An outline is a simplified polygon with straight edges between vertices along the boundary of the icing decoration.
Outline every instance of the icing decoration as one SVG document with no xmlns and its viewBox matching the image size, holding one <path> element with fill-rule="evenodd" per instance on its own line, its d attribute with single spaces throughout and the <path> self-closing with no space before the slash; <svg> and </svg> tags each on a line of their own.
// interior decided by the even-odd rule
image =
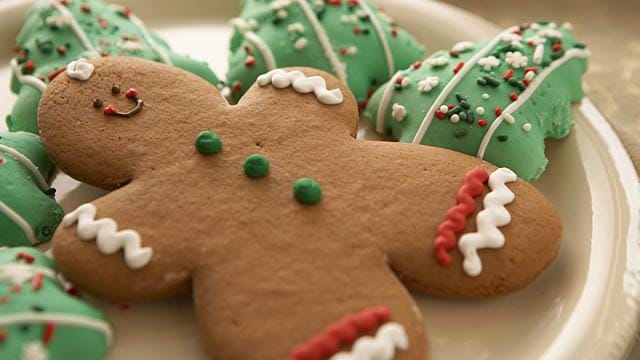
<svg viewBox="0 0 640 360">
<path fill-rule="evenodd" d="M 467 218 L 476 210 L 475 198 L 481 195 L 484 189 L 484 185 L 489 179 L 489 174 L 481 167 L 476 167 L 464 175 L 463 183 L 456 195 L 457 205 L 451 208 L 447 211 L 447 219 L 438 226 L 438 235 L 434 242 L 435 255 L 438 262 L 442 265 L 449 265 L 451 262 L 449 251 L 456 246 L 456 234 L 461 233 L 465 229 Z"/>
<path fill-rule="evenodd" d="M 219 153 L 223 149 L 223 145 L 221 140 L 218 135 L 210 131 L 203 131 L 196 136 L 195 145 L 198 152 L 204 155 L 211 155 Z"/>
<path fill-rule="evenodd" d="M 135 230 L 128 230 L 118 231 L 117 223 L 112 219 L 106 218 L 95 220 L 97 210 L 95 206 L 91 204 L 84 204 L 65 216 L 62 221 L 63 227 L 69 227 L 77 222 L 77 232 L 80 239 L 86 241 L 95 239 L 98 249 L 102 254 L 109 255 L 116 253 L 121 249 L 124 251 L 125 264 L 132 270 L 143 268 L 150 262 L 153 252 L 150 247 L 142 247 L 140 236 Z"/>
<path fill-rule="evenodd" d="M 393 108 L 392 113 L 393 118 L 397 121 L 403 121 L 407 114 L 406 115 L 406 110 L 404 106 L 400 105 L 397 103 L 395 103 L 392 108 Z"/>
<path fill-rule="evenodd" d="M 321 200 L 322 194 L 321 188 L 319 183 L 312 179 L 308 178 L 301 178 L 295 182 L 293 189 L 293 193 L 296 200 L 300 203 L 306 205 L 315 205 Z"/>
<path fill-rule="evenodd" d="M 49 187 L 49 182 L 54 172 L 53 164 L 37 136 L 23 132 L 7 133 L 0 133 L 0 189 L 0 246 L 35 245 L 49 240 L 63 215 L 63 211 L 52 196 L 52 191 Z"/>
<path fill-rule="evenodd" d="M 263 155 L 257 154 L 252 154 L 245 159 L 243 167 L 246 175 L 253 178 L 257 178 L 264 177 L 268 173 L 269 169 L 269 163 L 267 159 Z"/>
<path fill-rule="evenodd" d="M 430 76 L 419 82 L 419 84 L 418 88 L 420 92 L 424 92 L 427 93 L 429 92 L 439 84 L 439 78 L 435 76 Z"/>
<path fill-rule="evenodd" d="M 303 94 L 313 93 L 321 104 L 332 105 L 337 105 L 343 102 L 343 95 L 340 88 L 328 90 L 326 82 L 324 78 L 317 76 L 312 76 L 308 77 L 301 72 L 296 70 L 287 72 L 280 69 L 276 69 L 258 77 L 257 81 L 258 85 L 263 87 L 271 84 L 275 87 L 280 89 L 284 88 L 291 87 L 297 92 Z"/>
<path fill-rule="evenodd" d="M 494 249 L 503 247 L 505 242 L 504 234 L 497 228 L 511 223 L 511 216 L 505 206 L 513 202 L 515 196 L 506 185 L 506 183 L 517 181 L 517 176 L 514 172 L 507 168 L 500 168 L 492 173 L 489 177 L 489 186 L 492 191 L 483 198 L 484 209 L 478 213 L 476 220 L 478 232 L 466 234 L 461 237 L 458 245 L 460 250 L 464 256 L 463 268 L 466 274 L 473 277 L 478 276 L 482 271 L 482 264 L 477 252 L 478 249 L 489 248 Z"/>
<path fill-rule="evenodd" d="M 221 84 L 206 64 L 172 53 L 166 44 L 155 35 L 147 30 L 143 22 L 127 7 L 108 4 L 100 0 L 87 0 L 83 2 L 41 0 L 35 2 L 28 13 L 25 25 L 16 39 L 16 57 L 11 60 L 12 78 L 11 90 L 18 95 L 18 99 L 14 105 L 11 114 L 7 119 L 7 124 L 10 130 L 38 133 L 37 120 L 37 108 L 41 93 L 45 91 L 47 84 L 67 68 L 67 65 L 81 58 L 91 59 L 103 56 L 133 56 L 177 66 L 204 78 L 220 88 Z M 91 75 L 84 71 L 80 76 L 85 77 Z M 82 8 L 91 8 L 90 12 L 83 11 Z"/>
<path fill-rule="evenodd" d="M 372 91 L 399 70 L 413 64 L 423 53 L 423 47 L 405 32 L 397 28 L 391 18 L 384 15 L 383 11 L 368 0 L 334 2 L 301 0 L 279 1 L 248 0 L 244 2 L 241 17 L 232 20 L 234 32 L 231 42 L 231 53 L 227 78 L 230 84 L 237 84 L 237 88 L 230 88 L 230 94 L 233 101 L 238 101 L 258 76 L 277 68 L 305 66 L 330 72 L 349 85 L 360 104 L 365 104 Z M 246 61 L 254 55 L 254 65 L 246 67 Z"/>
<path fill-rule="evenodd" d="M 139 96 L 137 89 L 130 88 L 125 94 L 126 98 L 133 100 L 135 104 L 134 108 L 128 111 L 124 112 L 118 111 L 113 105 L 109 105 L 105 107 L 103 111 L 104 115 L 109 116 L 113 116 L 124 117 L 128 118 L 134 116 L 142 110 L 144 104 L 143 100 Z M 117 94 L 120 92 L 119 87 L 115 93 L 114 91 L 115 87 L 112 89 L 112 93 Z M 94 107 L 96 105 L 94 101 Z"/>
<path fill-rule="evenodd" d="M 295 347 L 289 355 L 288 360 L 320 360 L 337 354 L 340 346 L 348 345 L 357 340 L 359 336 L 370 332 L 380 327 L 380 332 L 385 324 L 389 324 L 391 317 L 391 312 L 387 307 L 381 306 L 364 309 L 359 313 L 348 316 L 326 327 L 322 333 L 312 337 L 306 342 Z M 386 330 L 383 338 L 401 340 L 401 334 L 396 330 Z"/>
<path fill-rule="evenodd" d="M 85 58 L 81 58 L 68 64 L 66 68 L 66 72 L 68 77 L 79 80 L 84 81 L 88 80 L 91 76 L 93 74 L 94 68 L 93 64 L 87 62 Z"/>
<path fill-rule="evenodd" d="M 470 41 L 464 41 L 457 43 L 452 47 L 451 52 L 458 53 L 459 53 L 471 50 L 474 45 L 474 42 Z"/>
<path fill-rule="evenodd" d="M 356 341 L 351 352 L 341 352 L 331 357 L 330 360 L 393 360 L 397 349 L 403 351 L 409 350 L 409 340 L 403 325 L 396 323 L 389 323 L 384 325 L 379 329 L 374 337 L 365 336 Z"/>
<path fill-rule="evenodd" d="M 589 52 L 566 28 L 553 28 L 549 23 L 533 26 L 525 25 L 511 27 L 486 42 L 477 44 L 465 51 L 438 51 L 419 65 L 402 71 L 373 94 L 362 115 L 375 125 L 376 131 L 399 141 L 446 148 L 482 158 L 493 164 L 510 168 L 525 180 L 534 180 L 542 174 L 548 162 L 544 154 L 545 138 L 564 138 L 572 129 L 571 104 L 584 96 L 581 78 L 586 69 Z M 401 103 L 409 114 L 421 114 L 422 116 L 412 116 L 399 123 L 395 118 L 392 106 Z M 418 91 L 407 91 L 397 86 L 396 80 L 401 77 L 418 84 Z M 530 132 L 521 131 L 524 119 L 541 119 Z M 435 88 L 425 80 L 438 77 L 439 83 Z M 480 106 L 491 110 L 478 115 L 474 110 Z M 443 105 L 452 105 L 451 110 L 445 113 L 441 109 Z M 432 64 L 439 66 L 421 66 Z"/>
<path fill-rule="evenodd" d="M 48 360 L 49 358 L 46 350 L 41 342 L 32 342 L 27 344 L 23 347 L 22 358 L 24 360 Z"/>
</svg>

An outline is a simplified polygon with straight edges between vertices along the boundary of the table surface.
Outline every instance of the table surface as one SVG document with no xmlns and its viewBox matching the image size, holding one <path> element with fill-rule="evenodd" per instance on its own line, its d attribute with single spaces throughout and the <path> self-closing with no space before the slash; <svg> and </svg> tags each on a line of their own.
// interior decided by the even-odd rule
<svg viewBox="0 0 640 360">
<path fill-rule="evenodd" d="M 522 0 L 508 4 L 499 0 L 444 0 L 445 2 L 458 6 L 505 27 L 524 22 L 548 20 L 560 23 L 567 21 L 572 23 L 576 36 L 589 46 L 593 53 L 585 80 L 585 89 L 588 96 L 611 123 L 629 152 L 636 167 L 640 171 L 640 20 L 640 0 Z M 628 359 L 640 359 L 640 336 L 636 336 L 637 342 Z"/>
<path fill-rule="evenodd" d="M 458 6 L 505 27 L 524 22 L 548 20 L 560 23 L 567 21 L 572 23 L 576 36 L 589 46 L 593 53 L 585 80 L 585 89 L 589 97 L 612 124 L 632 157 L 636 169 L 640 169 L 640 23 L 640 0 L 525 0 L 509 3 L 498 0 L 444 0 L 445 2 Z"/>
</svg>

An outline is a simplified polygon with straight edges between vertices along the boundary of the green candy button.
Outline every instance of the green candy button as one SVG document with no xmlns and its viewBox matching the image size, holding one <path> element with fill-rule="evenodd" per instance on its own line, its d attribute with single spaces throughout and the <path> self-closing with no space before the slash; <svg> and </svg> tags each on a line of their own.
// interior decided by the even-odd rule
<svg viewBox="0 0 640 360">
<path fill-rule="evenodd" d="M 197 135 L 195 142 L 196 149 L 203 155 L 210 155 L 215 154 L 221 151 L 223 147 L 222 142 L 218 135 L 210 131 L 203 131 Z"/>
<path fill-rule="evenodd" d="M 245 159 L 244 164 L 244 170 L 247 176 L 256 178 L 264 177 L 268 173 L 269 169 L 269 162 L 263 155 L 257 154 L 252 154 Z"/>
<path fill-rule="evenodd" d="M 293 189 L 293 193 L 296 200 L 300 203 L 308 205 L 312 205 L 316 204 L 321 200 L 322 192 L 321 188 L 319 183 L 314 180 L 310 178 L 301 178 L 295 182 Z"/>
</svg>

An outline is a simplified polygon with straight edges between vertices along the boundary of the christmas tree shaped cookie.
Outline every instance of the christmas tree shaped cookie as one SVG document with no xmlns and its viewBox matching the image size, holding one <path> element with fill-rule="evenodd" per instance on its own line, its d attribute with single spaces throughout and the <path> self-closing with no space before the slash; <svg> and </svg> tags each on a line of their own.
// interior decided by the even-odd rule
<svg viewBox="0 0 640 360">
<path fill-rule="evenodd" d="M 0 359 L 51 360 L 67 360 L 71 359 L 94 360 L 102 359 L 107 349 L 112 336 L 110 327 L 101 313 L 87 304 L 67 294 L 57 278 L 57 271 L 51 259 L 33 248 L 0 249 Z"/>
<path fill-rule="evenodd" d="M 227 78 L 230 88 L 230 99 L 237 101 L 260 75 L 276 68 L 290 66 L 303 66 L 317 68 L 331 73 L 347 83 L 362 107 L 375 89 L 391 77 L 397 70 L 405 68 L 422 57 L 424 50 L 408 33 L 397 27 L 392 18 L 376 7 L 368 0 L 331 0 L 325 1 L 303 0 L 244 0 L 241 16 L 231 21 L 235 31 L 231 41 L 231 54 Z"/>
<path fill-rule="evenodd" d="M 589 51 L 571 35 L 570 24 L 559 26 L 554 23 L 531 23 L 507 29 L 491 40 L 482 43 L 460 42 L 449 51 L 439 51 L 424 61 L 398 73 L 374 94 L 364 114 L 379 132 L 404 142 L 442 147 L 479 157 L 496 165 L 511 168 L 524 180 L 534 180 L 542 174 L 548 162 L 544 154 L 545 138 L 562 138 L 568 135 L 572 126 L 571 104 L 580 100 L 584 96 L 581 78 L 586 69 Z"/>
<path fill-rule="evenodd" d="M 49 240 L 54 232 L 63 215 L 63 211 L 53 197 L 55 191 L 48 186 L 53 176 L 55 169 L 38 136 L 24 132 L 18 132 L 10 133 L 0 132 L 0 246 L 25 246 L 38 244 Z"/>
<path fill-rule="evenodd" d="M 37 133 L 37 106 L 42 93 L 50 81 L 62 71 L 68 63 L 79 58 L 92 58 L 104 56 L 132 56 L 174 65 L 191 72 L 214 84 L 219 84 L 216 77 L 206 64 L 173 53 L 165 42 L 147 29 L 140 19 L 126 6 L 107 4 L 99 0 L 40 0 L 33 5 L 28 14 L 25 24 L 17 37 L 15 46 L 16 56 L 11 62 L 13 74 L 11 89 L 19 96 L 6 123 L 11 130 L 19 130 Z"/>
</svg>

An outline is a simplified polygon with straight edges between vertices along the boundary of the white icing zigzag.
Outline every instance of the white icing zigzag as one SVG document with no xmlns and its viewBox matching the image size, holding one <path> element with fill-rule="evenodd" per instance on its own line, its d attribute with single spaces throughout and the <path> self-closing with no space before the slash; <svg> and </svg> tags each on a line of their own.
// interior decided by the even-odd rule
<svg viewBox="0 0 640 360">
<path fill-rule="evenodd" d="M 291 71 L 287 72 L 280 69 L 276 69 L 258 77 L 257 81 L 258 85 L 263 87 L 271 84 L 275 87 L 280 89 L 292 86 L 297 93 L 306 94 L 313 92 L 319 102 L 328 105 L 335 105 L 343 103 L 343 95 L 340 89 L 328 90 L 325 79 L 319 76 L 314 76 L 308 77 L 300 71 Z"/>
<path fill-rule="evenodd" d="M 153 251 L 150 247 L 141 247 L 141 239 L 139 233 L 133 230 L 129 230 L 117 231 L 117 224 L 113 219 L 107 218 L 94 221 L 97 209 L 93 204 L 85 204 L 63 217 L 62 224 L 65 227 L 69 227 L 75 223 L 78 222 L 77 232 L 80 239 L 85 241 L 96 239 L 98 250 L 105 255 L 113 254 L 122 249 L 124 250 L 125 262 L 130 269 L 139 269 L 147 265 L 151 259 Z"/>
<path fill-rule="evenodd" d="M 330 360 L 391 360 L 395 357 L 396 349 L 404 351 L 408 350 L 409 346 L 409 339 L 403 326 L 397 323 L 387 323 L 380 328 L 374 337 L 367 336 L 359 338 L 354 344 L 351 352 L 340 352 L 331 357 Z"/>
<path fill-rule="evenodd" d="M 492 191 L 486 195 L 483 201 L 484 209 L 478 213 L 476 220 L 478 232 L 466 234 L 461 237 L 459 241 L 459 248 L 465 258 L 463 263 L 463 267 L 466 274 L 473 277 L 478 276 L 482 271 L 482 262 L 478 255 L 477 250 L 481 248 L 500 248 L 504 246 L 505 240 L 504 234 L 497 228 L 511 223 L 511 216 L 505 206 L 514 200 L 515 196 L 506 185 L 506 183 L 517 181 L 517 175 L 511 170 L 507 168 L 500 168 L 491 174 L 489 180 L 489 186 Z"/>
</svg>

